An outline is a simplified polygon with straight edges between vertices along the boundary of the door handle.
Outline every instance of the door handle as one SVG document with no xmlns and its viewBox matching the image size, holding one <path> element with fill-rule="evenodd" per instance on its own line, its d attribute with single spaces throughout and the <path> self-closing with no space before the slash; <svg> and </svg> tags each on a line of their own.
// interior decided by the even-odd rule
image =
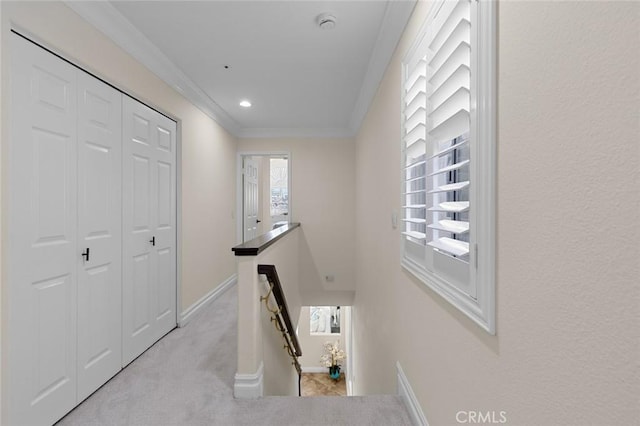
<svg viewBox="0 0 640 426">
<path fill-rule="evenodd" d="M 151 240 L 148 241 L 151 243 L 154 247 L 155 245 L 155 236 L 153 236 Z"/>
<path fill-rule="evenodd" d="M 84 252 L 81 254 L 85 261 L 88 262 L 90 258 L 90 248 L 86 248 L 86 252 Z"/>
<path fill-rule="evenodd" d="M 257 219 L 256 222 L 257 223 L 261 223 L 261 220 Z"/>
</svg>

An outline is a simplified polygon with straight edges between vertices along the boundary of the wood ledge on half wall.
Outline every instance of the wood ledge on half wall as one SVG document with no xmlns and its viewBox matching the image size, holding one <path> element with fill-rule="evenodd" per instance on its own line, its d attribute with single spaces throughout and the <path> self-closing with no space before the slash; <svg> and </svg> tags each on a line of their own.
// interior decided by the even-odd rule
<svg viewBox="0 0 640 426">
<path fill-rule="evenodd" d="M 236 256 L 255 256 L 296 228 L 300 226 L 300 223 L 290 223 L 272 230 L 256 238 L 234 247 L 232 249 Z"/>
</svg>

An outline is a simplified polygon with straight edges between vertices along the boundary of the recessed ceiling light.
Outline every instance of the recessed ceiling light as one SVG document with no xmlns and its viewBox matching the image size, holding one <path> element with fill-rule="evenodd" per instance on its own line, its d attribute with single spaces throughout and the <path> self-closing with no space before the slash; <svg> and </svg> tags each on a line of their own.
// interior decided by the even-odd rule
<svg viewBox="0 0 640 426">
<path fill-rule="evenodd" d="M 241 100 L 239 104 L 241 107 L 248 108 L 252 106 L 251 102 L 247 100 Z"/>
</svg>

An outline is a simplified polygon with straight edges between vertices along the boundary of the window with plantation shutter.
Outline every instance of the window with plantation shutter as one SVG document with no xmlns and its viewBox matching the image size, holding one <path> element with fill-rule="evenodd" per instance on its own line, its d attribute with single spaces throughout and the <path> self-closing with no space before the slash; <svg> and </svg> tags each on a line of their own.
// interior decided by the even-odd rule
<svg viewBox="0 0 640 426">
<path fill-rule="evenodd" d="M 403 266 L 491 333 L 495 333 L 494 318 L 494 260 L 495 114 L 495 4 L 489 1 L 443 0 L 434 3 L 416 40 L 403 61 L 403 128 L 402 143 L 404 164 L 402 178 Z"/>
</svg>

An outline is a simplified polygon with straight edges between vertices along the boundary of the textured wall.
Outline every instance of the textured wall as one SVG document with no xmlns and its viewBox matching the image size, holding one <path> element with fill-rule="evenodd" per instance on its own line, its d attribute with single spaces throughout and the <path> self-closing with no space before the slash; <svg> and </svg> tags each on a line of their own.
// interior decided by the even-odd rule
<svg viewBox="0 0 640 426">
<path fill-rule="evenodd" d="M 455 425 L 458 410 L 505 411 L 509 425 L 616 425 L 637 423 L 639 392 L 639 230 L 640 226 L 638 166 L 640 127 L 640 3 L 508 2 L 499 4 L 498 184 L 497 227 L 497 336 L 490 336 L 399 267 L 400 234 L 390 226 L 390 213 L 400 208 L 400 61 L 426 15 L 429 4 L 419 3 L 356 140 L 357 283 L 354 324 L 377 332 L 356 334 L 356 391 L 360 393 L 394 392 L 396 359 L 400 362 L 431 425 Z"/>
</svg>

